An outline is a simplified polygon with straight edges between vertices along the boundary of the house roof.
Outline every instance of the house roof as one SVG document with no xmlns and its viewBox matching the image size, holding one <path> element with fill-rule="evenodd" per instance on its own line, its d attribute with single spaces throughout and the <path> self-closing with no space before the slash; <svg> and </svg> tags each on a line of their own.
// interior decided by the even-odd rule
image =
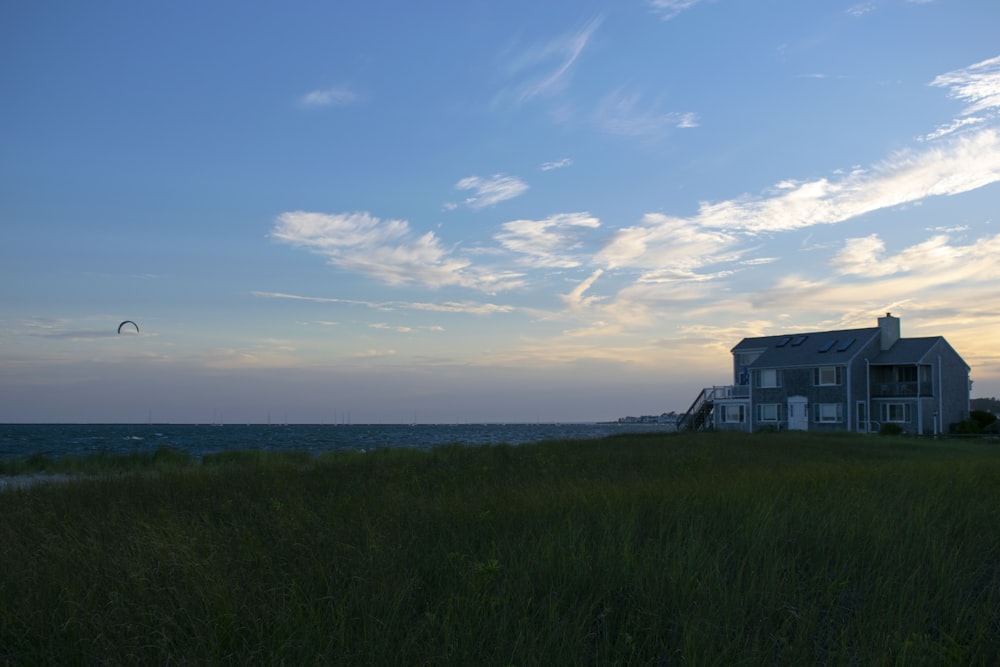
<svg viewBox="0 0 1000 667">
<path fill-rule="evenodd" d="M 847 363 L 873 338 L 881 335 L 878 327 L 856 329 L 776 335 L 750 338 L 745 338 L 732 349 L 732 353 L 760 351 L 759 356 L 747 367 L 755 369 L 806 366 L 837 365 Z M 947 347 L 947 341 L 941 336 L 912 338 L 899 338 L 890 349 L 879 352 L 871 361 L 871 365 L 892 365 L 921 363 L 940 341 Z"/>
<path fill-rule="evenodd" d="M 888 365 L 914 363 L 921 361 L 942 338 L 940 335 L 931 337 L 911 338 L 901 338 L 888 350 L 881 352 L 871 363 L 875 365 Z"/>
<path fill-rule="evenodd" d="M 753 368 L 769 368 L 795 366 L 810 366 L 840 364 L 845 363 L 854 357 L 872 338 L 881 335 L 878 327 L 866 328 L 745 338 L 732 349 L 733 354 L 744 351 L 762 350 L 761 354 L 748 367 Z"/>
</svg>

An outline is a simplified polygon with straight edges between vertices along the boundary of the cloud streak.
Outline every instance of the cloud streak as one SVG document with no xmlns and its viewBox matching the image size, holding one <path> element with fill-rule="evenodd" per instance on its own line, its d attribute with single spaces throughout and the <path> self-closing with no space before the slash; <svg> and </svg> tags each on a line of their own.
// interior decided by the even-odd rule
<svg viewBox="0 0 1000 667">
<path fill-rule="evenodd" d="M 509 313 L 515 310 L 514 306 L 489 303 L 446 301 L 438 303 L 428 302 L 382 301 L 370 301 L 300 295 L 278 292 L 252 291 L 251 295 L 261 298 L 294 300 L 326 304 L 339 304 L 360 306 L 379 311 L 411 310 L 427 312 L 454 313 L 481 315 L 487 315 Z"/>
<path fill-rule="evenodd" d="M 1000 180 L 1000 133 L 990 129 L 954 138 L 951 142 L 921 151 L 907 150 L 893 155 L 869 171 L 856 170 L 841 178 L 800 182 L 788 181 L 777 186 L 779 194 L 765 199 L 744 198 L 702 205 L 692 222 L 704 227 L 756 233 L 795 230 L 815 225 L 839 223 L 865 214 L 934 196 L 956 195 L 977 189 Z"/>
<path fill-rule="evenodd" d="M 602 21 L 602 18 L 595 18 L 580 30 L 561 36 L 545 43 L 524 49 L 507 61 L 507 70 L 511 76 L 521 77 L 521 81 L 517 87 L 516 99 L 519 105 L 539 96 L 551 94 L 564 88 L 569 78 L 573 67 Z"/>
<path fill-rule="evenodd" d="M 305 248 L 326 256 L 330 263 L 345 270 L 364 274 L 391 285 L 400 285 L 416 283 L 432 287 L 451 285 L 476 286 L 478 281 L 469 271 L 469 261 L 455 257 L 442 246 L 432 231 L 416 237 L 405 220 L 382 220 L 364 212 L 344 214 L 329 214 L 298 211 L 280 214 L 271 233 L 272 237 L 282 242 Z"/>
<path fill-rule="evenodd" d="M 660 99 L 647 103 L 639 93 L 618 89 L 603 97 L 594 114 L 597 125 L 609 133 L 625 136 L 638 136 L 661 135 L 672 129 L 687 129 L 699 127 L 698 115 L 692 112 L 663 111 Z"/>
<path fill-rule="evenodd" d="M 360 100 L 358 94 L 346 87 L 339 86 L 326 89 L 314 90 L 302 96 L 299 101 L 301 106 L 314 108 L 321 107 L 334 107 L 347 106 Z"/>
<path fill-rule="evenodd" d="M 973 65 L 938 76 L 931 82 L 931 86 L 949 88 L 949 97 L 966 103 L 966 107 L 960 112 L 959 117 L 941 126 L 922 139 L 933 140 L 995 119 L 1000 109 L 1000 55 Z"/>
<path fill-rule="evenodd" d="M 648 3 L 655 13 L 659 14 L 664 21 L 672 19 L 685 11 L 694 7 L 704 0 L 648 0 Z"/>
<path fill-rule="evenodd" d="M 582 246 L 582 242 L 578 239 L 581 231 L 600 227 L 600 220 L 586 213 L 555 214 L 543 220 L 517 220 L 505 223 L 501 226 L 502 231 L 494 237 L 505 249 L 522 255 L 522 262 L 537 267 L 573 268 L 580 265 L 582 260 L 569 254 Z"/>
<path fill-rule="evenodd" d="M 771 290 L 761 290 L 750 299 L 719 299 L 720 290 L 739 295 L 741 286 L 732 277 L 740 272 L 765 271 L 780 258 L 751 256 L 770 236 L 853 220 L 874 212 L 939 197 L 960 195 L 1000 181 L 1000 129 L 985 123 L 1000 106 L 1000 57 L 936 78 L 933 85 L 949 87 L 952 96 L 965 102 L 963 113 L 986 119 L 977 126 L 946 134 L 891 155 L 871 166 L 812 180 L 786 179 L 762 194 L 700 204 L 694 214 L 686 217 L 648 212 L 638 222 L 612 230 L 601 247 L 586 248 L 586 239 L 603 226 L 599 218 L 588 213 L 559 213 L 540 219 L 516 219 L 501 223 L 493 238 L 496 248 L 478 248 L 476 255 L 459 256 L 433 233 L 415 234 L 405 220 L 380 220 L 367 213 L 329 214 L 297 212 L 281 215 L 271 235 L 280 241 L 309 248 L 340 268 L 369 275 L 392 285 L 419 284 L 431 287 L 457 286 L 495 292 L 504 289 L 530 289 L 536 271 L 586 268 L 591 273 L 567 293 L 552 295 L 568 317 L 598 316 L 603 322 L 644 325 L 659 319 L 664 309 L 682 303 L 688 318 L 710 310 L 788 301 L 780 295 L 830 291 L 828 272 L 820 281 L 789 275 Z M 835 275 L 846 281 L 885 280 L 887 293 L 910 294 L 903 276 L 919 273 L 938 273 L 948 286 L 960 274 L 962 262 L 977 267 L 981 275 L 997 269 L 970 247 L 954 246 L 944 229 L 934 236 L 895 255 L 887 253 L 885 242 L 877 234 L 850 239 L 829 259 Z M 473 176 L 461 179 L 454 187 L 472 192 L 464 204 L 477 210 L 522 195 L 529 187 L 517 177 L 497 174 L 488 178 Z M 651 132 L 667 115 L 626 96 L 625 110 L 644 109 L 634 127 Z M 455 303 L 404 307 L 472 313 L 501 312 L 498 305 Z M 473 256 L 513 259 L 523 271 L 497 271 L 472 263 Z M 566 160 L 542 165 L 543 169 L 564 166 Z M 603 327 L 583 326 L 580 331 L 600 331 Z M 368 307 L 384 308 L 405 306 L 380 304 Z"/>
<path fill-rule="evenodd" d="M 568 167 L 573 165 L 573 160 L 570 158 L 564 158 L 560 160 L 542 163 L 540 167 L 541 171 L 549 171 Z"/>
<path fill-rule="evenodd" d="M 478 209 L 496 205 L 501 202 L 520 196 L 529 189 L 528 185 L 517 177 L 503 174 L 496 174 L 488 178 L 476 176 L 470 176 L 462 179 L 456 183 L 455 188 L 459 190 L 471 190 L 474 194 L 465 199 L 465 204 L 471 208 Z"/>
</svg>

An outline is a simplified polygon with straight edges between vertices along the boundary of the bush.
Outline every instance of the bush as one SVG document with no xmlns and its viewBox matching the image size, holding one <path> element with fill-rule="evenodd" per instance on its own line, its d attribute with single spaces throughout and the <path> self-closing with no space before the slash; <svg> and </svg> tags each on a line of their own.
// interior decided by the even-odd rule
<svg viewBox="0 0 1000 667">
<path fill-rule="evenodd" d="M 953 425 L 953 431 L 958 434 L 968 435 L 971 434 L 978 434 L 982 432 L 982 428 L 978 422 L 970 418 Z"/>
<path fill-rule="evenodd" d="M 972 410 L 970 413 L 970 420 L 976 422 L 979 426 L 981 430 L 985 430 L 995 422 L 997 421 L 996 415 L 984 410 Z"/>
<path fill-rule="evenodd" d="M 879 430 L 880 435 L 899 435 L 903 433 L 903 427 L 896 423 L 883 423 Z"/>
</svg>

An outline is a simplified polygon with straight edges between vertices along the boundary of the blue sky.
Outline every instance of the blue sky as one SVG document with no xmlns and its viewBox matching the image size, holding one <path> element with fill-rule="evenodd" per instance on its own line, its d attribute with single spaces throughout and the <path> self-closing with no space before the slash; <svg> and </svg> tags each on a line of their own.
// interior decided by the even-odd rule
<svg viewBox="0 0 1000 667">
<path fill-rule="evenodd" d="M 944 335 L 972 366 L 973 396 L 1000 396 L 1000 37 L 1000 3 L 984 0 L 762 1 L 732 0 L 629 0 L 622 2 L 32 2 L 13 0 L 0 7 L 0 421 L 343 422 L 591 421 L 685 409 L 701 387 L 729 383 L 730 348 L 745 336 L 869 326 L 888 310 L 902 318 L 903 336 Z M 137 321 L 142 333 L 115 333 L 124 318 Z"/>
</svg>

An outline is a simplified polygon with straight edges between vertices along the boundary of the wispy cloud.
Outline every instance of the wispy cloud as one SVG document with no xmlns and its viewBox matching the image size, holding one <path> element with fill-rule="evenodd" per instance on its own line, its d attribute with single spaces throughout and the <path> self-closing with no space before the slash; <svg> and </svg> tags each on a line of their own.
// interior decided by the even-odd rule
<svg viewBox="0 0 1000 667">
<path fill-rule="evenodd" d="M 415 327 L 403 325 L 393 325 L 383 322 L 373 323 L 368 325 L 370 328 L 398 333 L 410 334 L 419 331 L 426 331 L 439 332 L 444 331 L 444 327 L 436 325 Z"/>
<path fill-rule="evenodd" d="M 280 214 L 271 233 L 273 238 L 288 244 L 304 247 L 327 257 L 330 263 L 343 269 L 367 275 L 386 283 L 396 285 L 415 283 L 436 287 L 451 285 L 476 286 L 479 280 L 468 272 L 470 262 L 455 256 L 441 244 L 432 231 L 419 236 L 411 232 L 408 222 L 404 220 L 382 220 L 364 212 L 341 214 L 328 214 L 298 211 Z"/>
<path fill-rule="evenodd" d="M 517 103 L 522 103 L 541 95 L 550 94 L 563 88 L 568 80 L 573 67 L 596 30 L 602 22 L 602 18 L 595 18 L 582 28 L 544 43 L 535 45 L 521 50 L 508 57 L 505 65 L 509 75 L 518 79 L 515 96 Z"/>
<path fill-rule="evenodd" d="M 354 358 L 361 359 L 374 359 L 395 356 L 397 353 L 395 349 L 378 350 L 373 348 L 354 353 Z"/>
<path fill-rule="evenodd" d="M 905 248 L 895 255 L 887 255 L 884 241 L 875 233 L 866 237 L 849 239 L 845 243 L 844 248 L 832 258 L 831 265 L 842 274 L 869 277 L 877 277 L 901 274 L 919 274 L 923 276 L 933 276 L 932 280 L 939 281 L 944 276 L 958 272 L 964 280 L 974 282 L 985 280 L 992 282 L 995 278 L 997 252 L 1000 248 L 1000 235 L 981 239 L 967 245 L 952 244 L 949 234 L 936 234 L 925 241 Z M 954 276 L 947 282 L 955 282 L 958 276 Z"/>
<path fill-rule="evenodd" d="M 103 339 L 114 339 L 122 341 L 127 341 L 140 335 L 133 329 L 124 330 L 120 335 L 117 331 L 117 324 L 120 319 L 113 316 L 92 316 L 83 319 L 93 322 L 97 320 L 98 324 L 83 329 L 77 321 L 59 318 L 39 318 L 26 320 L 19 323 L 17 334 L 34 338 L 70 340 L 75 341 Z M 156 336 L 156 332 L 144 331 L 141 336 L 144 340 Z"/>
<path fill-rule="evenodd" d="M 733 269 L 705 271 L 709 267 L 738 262 L 744 267 L 763 262 L 741 261 L 748 251 L 747 239 L 766 233 L 785 232 L 814 226 L 840 223 L 876 211 L 918 201 L 928 197 L 960 194 L 1000 181 L 1000 134 L 994 129 L 958 137 L 927 150 L 899 152 L 869 170 L 858 169 L 834 178 L 803 182 L 785 181 L 777 185 L 769 196 L 741 198 L 701 205 L 696 215 L 685 218 L 650 213 L 639 224 L 618 229 L 593 259 L 607 268 L 643 270 L 639 282 L 659 283 L 676 282 L 691 283 L 728 277 Z M 882 248 L 877 238 L 854 239 L 836 263 L 846 274 L 875 260 Z"/>
<path fill-rule="evenodd" d="M 785 303 L 822 303 L 824 311 L 851 313 L 859 309 L 868 312 L 887 306 L 905 304 L 910 312 L 926 311 L 957 312 L 955 304 L 995 303 L 1000 294 L 996 279 L 998 268 L 997 258 L 1000 254 L 1000 235 L 979 239 L 967 245 L 953 244 L 947 235 L 936 235 L 922 242 L 905 248 L 893 255 L 886 252 L 884 243 L 877 235 L 848 240 L 841 251 L 832 258 L 830 264 L 835 273 L 825 273 L 817 279 L 794 275 L 785 276 L 771 288 L 753 293 L 752 300 L 759 305 L 779 301 Z M 972 307 L 959 309 L 968 312 L 983 310 Z M 994 312 L 990 311 L 988 318 L 999 319 Z"/>
<path fill-rule="evenodd" d="M 465 199 L 465 204 L 474 209 L 478 209 L 494 205 L 500 202 L 519 196 L 529 189 L 528 185 L 516 176 L 508 176 L 504 174 L 496 174 L 488 178 L 476 176 L 471 176 L 461 179 L 454 187 L 459 190 L 472 190 L 475 194 Z"/>
<path fill-rule="evenodd" d="M 815 225 L 839 223 L 871 212 L 921 200 L 928 197 L 960 194 L 1000 181 L 1000 133 L 991 129 L 958 137 L 949 142 L 919 151 L 913 150 L 899 151 L 869 170 L 857 169 L 845 175 L 809 181 L 786 181 L 776 187 L 777 193 L 765 198 L 749 197 L 701 205 L 699 212 L 690 222 L 703 227 L 756 233 L 793 230 Z"/>
<path fill-rule="evenodd" d="M 572 166 L 573 162 L 572 158 L 564 158 L 560 160 L 542 163 L 540 167 L 541 171 L 549 171 Z"/>
<path fill-rule="evenodd" d="M 387 330 L 399 333 L 411 333 L 415 330 L 412 327 L 395 325 L 390 325 L 386 323 L 373 323 L 368 325 L 371 328 L 381 330 Z"/>
<path fill-rule="evenodd" d="M 587 213 L 570 213 L 568 214 L 557 214 L 541 220 L 517 220 L 504 223 L 501 231 L 495 237 L 502 247 L 524 255 L 523 262 L 538 267 L 549 267 L 569 268 L 581 265 L 581 259 L 571 255 L 572 251 L 581 247 L 579 235 L 582 230 L 600 228 L 600 221 Z"/>
<path fill-rule="evenodd" d="M 702 203 L 693 215 L 682 217 L 649 212 L 636 223 L 615 229 L 602 247 L 591 251 L 583 243 L 602 223 L 588 213 L 562 213 L 539 219 L 516 219 L 502 224 L 493 237 L 498 246 L 459 253 L 443 244 L 434 233 L 415 234 L 405 220 L 380 220 L 367 213 L 329 214 L 297 212 L 281 215 L 271 236 L 325 255 L 333 265 L 393 284 L 417 283 L 432 287 L 459 286 L 489 291 L 530 286 L 533 270 L 590 267 L 590 276 L 558 298 L 572 317 L 590 315 L 609 322 L 649 324 L 675 304 L 683 305 L 687 318 L 711 310 L 741 313 L 755 304 L 779 302 L 784 289 L 800 295 L 832 291 L 829 267 L 817 281 L 788 274 L 781 284 L 746 299 L 719 299 L 719 293 L 741 294 L 739 282 L 731 278 L 739 272 L 762 271 L 779 260 L 772 256 L 757 256 L 762 238 L 815 226 L 842 223 L 876 211 L 919 202 L 930 197 L 959 195 L 1000 181 L 1000 130 L 988 125 L 917 144 L 917 148 L 896 152 L 874 165 L 833 172 L 829 177 L 808 180 L 786 179 L 760 194 Z M 851 239 L 835 250 L 826 245 L 834 275 L 845 281 L 888 281 L 886 288 L 901 296 L 910 293 L 903 283 L 930 265 L 949 280 L 963 274 L 962 265 L 976 266 L 981 273 L 995 276 L 995 267 L 976 249 L 955 244 L 947 230 L 934 230 L 932 238 L 892 255 L 878 235 Z M 967 104 L 963 112 L 986 118 L 1000 106 L 999 57 L 934 79 Z M 529 187 L 517 177 L 497 174 L 489 178 L 469 176 L 454 187 L 472 192 L 464 204 L 477 209 L 520 195 Z M 364 303 L 367 307 L 383 309 L 407 308 L 484 314 L 508 311 L 497 304 L 446 303 L 442 304 Z M 622 96 L 624 110 L 646 109 L 635 115 L 647 129 L 664 120 L 656 105 L 640 105 L 637 97 Z M 524 269 L 522 273 L 474 265 L 471 256 L 509 258 L 511 252 Z"/>
<path fill-rule="evenodd" d="M 622 89 L 617 89 L 603 98 L 595 111 L 595 118 L 599 126 L 612 133 L 627 136 L 645 136 L 662 134 L 671 129 L 686 129 L 698 127 L 698 116 L 693 112 L 664 111 L 662 101 L 658 100 L 646 102 L 640 93 L 626 91 Z"/>
<path fill-rule="evenodd" d="M 690 9 L 704 1 L 705 0 L 648 0 L 648 3 L 655 13 L 659 14 L 663 20 L 669 20 Z"/>
<path fill-rule="evenodd" d="M 930 86 L 949 88 L 949 97 L 965 102 L 967 106 L 960 112 L 960 117 L 943 126 L 926 138 L 933 139 L 969 126 L 995 119 L 1000 111 L 1000 55 L 964 68 L 938 76 L 931 82 Z"/>
<path fill-rule="evenodd" d="M 604 271 L 603 269 L 598 269 L 582 281 L 572 290 L 567 294 L 561 297 L 564 304 L 571 310 L 577 310 L 591 305 L 601 300 L 598 296 L 585 297 L 584 295 L 602 275 Z"/>
<path fill-rule="evenodd" d="M 429 312 L 486 315 L 508 313 L 514 310 L 514 306 L 489 303 L 467 301 L 463 302 L 450 301 L 440 302 L 370 301 L 301 295 L 280 292 L 252 291 L 252 295 L 260 298 L 283 299 L 328 304 L 340 304 L 365 307 L 379 311 L 412 310 Z"/>
<path fill-rule="evenodd" d="M 664 267 L 670 267 L 673 272 L 690 272 L 710 264 L 733 259 L 739 254 L 733 250 L 738 240 L 738 236 L 725 231 L 708 229 L 684 219 L 660 214 L 646 214 L 640 224 L 619 229 L 596 257 L 596 261 L 610 268 L 636 268 L 652 270 L 657 275 L 663 275 Z"/>
<path fill-rule="evenodd" d="M 306 107 L 328 107 L 347 106 L 360 100 L 359 95 L 347 87 L 339 86 L 330 88 L 314 90 L 302 96 L 299 101 L 300 105 Z"/>
<path fill-rule="evenodd" d="M 858 17 L 864 16 L 875 11 L 876 7 L 875 2 L 863 2 L 851 6 L 846 11 L 849 16 Z"/>
</svg>

